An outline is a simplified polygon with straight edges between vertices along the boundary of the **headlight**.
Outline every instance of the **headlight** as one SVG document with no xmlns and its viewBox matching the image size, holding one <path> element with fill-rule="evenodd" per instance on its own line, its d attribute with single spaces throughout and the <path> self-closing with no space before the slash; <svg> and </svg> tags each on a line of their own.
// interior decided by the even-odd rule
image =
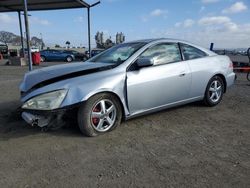
<svg viewBox="0 0 250 188">
<path fill-rule="evenodd" d="M 67 93 L 67 90 L 58 90 L 56 91 L 40 95 L 33 98 L 24 103 L 22 107 L 23 109 L 40 110 L 51 110 L 59 108 L 65 97 Z"/>
</svg>

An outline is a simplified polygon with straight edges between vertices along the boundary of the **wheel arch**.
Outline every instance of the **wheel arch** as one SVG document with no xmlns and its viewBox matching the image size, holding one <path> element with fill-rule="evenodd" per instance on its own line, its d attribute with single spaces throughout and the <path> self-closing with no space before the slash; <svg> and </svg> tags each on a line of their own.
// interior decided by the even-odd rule
<svg viewBox="0 0 250 188">
<path fill-rule="evenodd" d="M 125 108 L 123 103 L 121 99 L 118 94 L 112 91 L 100 91 L 98 92 L 97 92 L 88 96 L 84 101 L 86 101 L 90 99 L 92 97 L 96 95 L 103 94 L 108 94 L 114 96 L 118 101 L 121 107 L 122 113 L 122 120 L 124 121 L 126 118 L 125 112 Z"/>
<path fill-rule="evenodd" d="M 72 58 L 73 61 L 74 59 L 75 58 L 71 55 L 69 54 L 65 56 L 65 58 L 66 62 L 68 57 Z"/>
<path fill-rule="evenodd" d="M 226 79 L 224 75 L 220 73 L 216 74 L 212 77 L 214 77 L 217 76 L 221 78 L 223 82 L 224 86 L 224 93 L 226 93 L 227 89 L 227 83 Z"/>
</svg>

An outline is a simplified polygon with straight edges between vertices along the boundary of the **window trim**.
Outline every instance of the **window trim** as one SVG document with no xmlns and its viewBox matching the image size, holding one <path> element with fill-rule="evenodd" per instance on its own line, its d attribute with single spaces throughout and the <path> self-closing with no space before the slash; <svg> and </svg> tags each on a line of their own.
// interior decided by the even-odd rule
<svg viewBox="0 0 250 188">
<path fill-rule="evenodd" d="M 187 44 L 179 42 L 179 48 L 180 46 L 181 53 L 183 57 L 183 61 L 188 61 L 192 60 L 201 59 L 209 56 L 207 53 L 200 49 L 196 47 L 195 47 L 192 45 Z M 185 58 L 183 46 L 186 45 L 196 49 L 204 53 L 205 55 L 205 56 L 197 58 L 191 59 L 187 59 Z"/>
<path fill-rule="evenodd" d="M 178 42 L 178 44 L 179 50 L 181 55 L 182 61 L 185 61 L 185 59 L 182 48 L 181 44 L 183 43 Z"/>
<path fill-rule="evenodd" d="M 165 65 L 169 64 L 182 62 L 184 60 L 183 55 L 180 48 L 179 42 L 162 42 L 160 43 L 154 44 L 150 46 L 147 48 L 142 52 L 131 62 L 127 68 L 127 72 L 131 71 L 135 71 L 136 70 L 131 70 L 131 68 L 137 60 L 144 52 L 150 48 L 151 48 L 158 45 L 169 44 L 173 44 L 177 45 L 177 47 L 181 57 L 181 59 L 182 60 L 169 63 L 165 63 L 156 65 L 154 65 L 147 67 L 144 68 L 154 67 L 161 66 L 161 65 Z"/>
</svg>

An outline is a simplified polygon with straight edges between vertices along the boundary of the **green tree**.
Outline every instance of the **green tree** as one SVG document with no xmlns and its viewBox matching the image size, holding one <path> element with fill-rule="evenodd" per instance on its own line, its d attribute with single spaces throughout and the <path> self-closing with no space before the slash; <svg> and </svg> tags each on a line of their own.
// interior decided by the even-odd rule
<svg viewBox="0 0 250 188">
<path fill-rule="evenodd" d="M 67 48 L 69 48 L 70 44 L 69 40 L 68 42 L 67 40 L 65 44 L 67 45 Z"/>
</svg>

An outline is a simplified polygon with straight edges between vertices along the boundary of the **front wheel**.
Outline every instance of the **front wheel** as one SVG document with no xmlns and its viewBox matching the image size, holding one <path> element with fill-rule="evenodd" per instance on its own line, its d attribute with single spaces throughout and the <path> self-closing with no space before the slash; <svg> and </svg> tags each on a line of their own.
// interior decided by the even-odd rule
<svg viewBox="0 0 250 188">
<path fill-rule="evenodd" d="M 45 62 L 46 60 L 47 59 L 43 56 L 40 57 L 41 59 L 40 58 L 41 62 Z"/>
<path fill-rule="evenodd" d="M 107 94 L 103 93 L 105 94 L 98 94 L 90 98 L 86 103 L 81 106 L 78 112 L 78 124 L 81 131 L 84 134 L 91 137 L 106 133 L 112 130 L 118 126 L 121 122 L 122 115 L 121 106 L 118 100 L 115 96 Z"/>
<path fill-rule="evenodd" d="M 82 58 L 83 63 L 84 62 L 88 59 L 85 55 L 83 58 Z"/>
<path fill-rule="evenodd" d="M 213 76 L 215 77 L 211 78 L 207 86 L 203 102 L 208 106 L 215 106 L 221 102 L 223 95 L 225 87 L 224 84 L 223 80 L 218 76 Z"/>
</svg>

